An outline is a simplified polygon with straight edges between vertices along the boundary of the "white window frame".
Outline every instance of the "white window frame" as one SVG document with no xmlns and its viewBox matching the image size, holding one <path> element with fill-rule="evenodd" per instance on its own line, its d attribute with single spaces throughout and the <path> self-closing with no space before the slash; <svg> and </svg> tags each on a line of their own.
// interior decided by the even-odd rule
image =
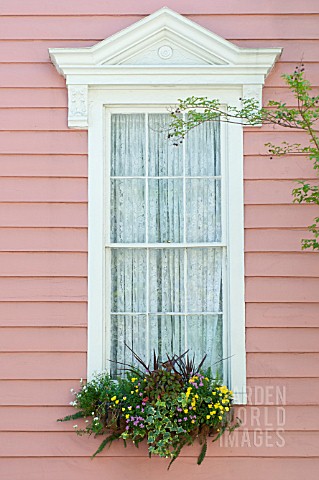
<svg viewBox="0 0 319 480">
<path fill-rule="evenodd" d="M 105 173 L 106 143 L 105 108 L 124 107 L 162 107 L 177 104 L 177 99 L 189 96 L 206 96 L 219 99 L 225 105 L 240 106 L 240 97 L 253 97 L 260 103 L 264 81 L 281 52 L 281 48 L 240 48 L 165 7 L 115 35 L 89 48 L 65 48 L 49 50 L 52 61 L 58 70 L 66 79 L 68 90 L 68 124 L 70 128 L 88 128 L 88 378 L 103 369 L 105 364 L 105 312 L 110 296 L 105 294 L 107 288 L 104 269 L 105 235 L 104 223 L 106 198 L 109 194 Z M 244 298 L 244 230 L 243 171 L 243 125 L 227 124 L 224 128 L 225 177 L 227 186 L 224 190 L 224 214 L 227 225 L 227 311 L 228 343 L 231 355 L 227 361 L 228 382 L 235 393 L 236 403 L 246 403 L 245 307 Z"/>
<path fill-rule="evenodd" d="M 110 286 L 104 271 L 106 238 L 105 225 L 106 206 L 109 198 L 109 180 L 106 175 L 107 150 L 109 142 L 105 119 L 105 109 L 127 112 L 128 104 L 132 111 L 141 111 L 141 105 L 146 106 L 148 111 L 162 110 L 176 103 L 176 94 L 184 97 L 195 94 L 212 97 L 217 95 L 222 102 L 234 105 L 239 103 L 240 89 L 205 88 L 194 92 L 194 88 L 176 89 L 156 89 L 156 96 L 153 88 L 144 88 L 134 92 L 134 96 L 124 88 L 120 89 L 108 88 L 96 89 L 89 92 L 94 99 L 90 104 L 90 122 L 95 125 L 95 129 L 89 129 L 88 143 L 89 147 L 89 168 L 88 172 L 89 184 L 89 207 L 88 211 L 89 225 L 88 248 L 89 253 L 88 304 L 88 372 L 89 376 L 104 369 L 107 361 L 105 357 L 107 338 L 105 334 L 108 319 L 105 312 L 110 311 Z M 235 391 L 237 403 L 243 403 L 246 380 L 244 286 L 243 171 L 243 135 L 241 125 L 229 124 L 222 124 L 222 202 L 222 215 L 225 234 L 223 241 L 227 248 L 226 285 L 224 314 L 226 335 L 224 335 L 224 351 L 229 352 L 229 357 L 224 363 L 228 382 Z"/>
</svg>

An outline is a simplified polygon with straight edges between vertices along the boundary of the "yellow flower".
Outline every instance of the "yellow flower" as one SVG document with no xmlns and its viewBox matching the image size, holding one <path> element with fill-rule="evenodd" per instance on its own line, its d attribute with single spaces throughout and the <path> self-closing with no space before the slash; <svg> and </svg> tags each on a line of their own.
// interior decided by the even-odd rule
<svg viewBox="0 0 319 480">
<path fill-rule="evenodd" d="M 216 410 L 214 410 L 213 413 L 214 416 L 216 414 Z"/>
<path fill-rule="evenodd" d="M 199 398 L 198 394 L 195 394 L 195 398 L 198 399 Z"/>
<path fill-rule="evenodd" d="M 118 404 L 119 402 L 119 400 L 117 400 L 116 399 L 115 404 Z"/>
<path fill-rule="evenodd" d="M 126 400 L 128 398 L 125 396 L 124 395 L 123 400 Z"/>
<path fill-rule="evenodd" d="M 128 414 L 126 414 L 125 417 L 127 419 L 131 416 Z"/>
<path fill-rule="evenodd" d="M 129 393 L 133 394 L 135 392 L 133 390 Z"/>
<path fill-rule="evenodd" d="M 216 392 L 214 391 L 213 390 L 212 395 L 216 395 Z"/>
<path fill-rule="evenodd" d="M 129 405 L 128 410 L 131 410 L 132 408 L 132 406 L 130 406 Z"/>
<path fill-rule="evenodd" d="M 131 377 L 131 382 L 133 382 L 133 383 L 138 379 L 134 377 L 132 379 Z"/>
<path fill-rule="evenodd" d="M 222 416 L 218 416 L 219 420 L 222 420 L 223 417 Z"/>
<path fill-rule="evenodd" d="M 191 423 L 195 423 L 195 420 L 191 420 Z"/>
<path fill-rule="evenodd" d="M 126 410 L 123 406 L 122 411 L 123 412 Z"/>
<path fill-rule="evenodd" d="M 209 403 L 208 408 L 212 408 L 212 405 L 210 404 Z"/>
<path fill-rule="evenodd" d="M 206 415 L 206 419 L 210 419 L 211 418 L 210 415 Z"/>
<path fill-rule="evenodd" d="M 184 409 L 184 413 L 188 413 L 188 409 Z"/>
<path fill-rule="evenodd" d="M 228 413 L 229 409 L 230 411 L 229 407 L 225 407 L 225 409 Z"/>
<path fill-rule="evenodd" d="M 115 401 L 117 397 L 115 396 L 114 395 L 111 399 L 111 401 Z"/>
</svg>

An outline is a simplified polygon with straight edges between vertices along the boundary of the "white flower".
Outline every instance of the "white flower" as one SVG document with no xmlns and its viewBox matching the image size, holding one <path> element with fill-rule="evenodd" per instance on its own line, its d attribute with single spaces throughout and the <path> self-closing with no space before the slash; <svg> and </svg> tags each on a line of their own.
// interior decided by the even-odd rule
<svg viewBox="0 0 319 480">
<path fill-rule="evenodd" d="M 94 417 L 93 421 L 98 421 L 100 419 L 98 417 Z"/>
<path fill-rule="evenodd" d="M 78 425 L 74 425 L 73 428 L 78 428 Z"/>
<path fill-rule="evenodd" d="M 85 420 L 85 423 L 88 423 L 89 421 L 90 420 Z"/>
<path fill-rule="evenodd" d="M 84 383 L 83 382 L 83 378 L 80 379 L 80 384 Z"/>
</svg>

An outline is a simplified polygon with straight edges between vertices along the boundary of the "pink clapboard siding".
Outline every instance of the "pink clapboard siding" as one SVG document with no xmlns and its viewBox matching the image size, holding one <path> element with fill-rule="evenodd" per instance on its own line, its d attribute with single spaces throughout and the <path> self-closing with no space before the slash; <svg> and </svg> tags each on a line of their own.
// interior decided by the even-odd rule
<svg viewBox="0 0 319 480">
<path fill-rule="evenodd" d="M 265 84 L 263 100 L 280 99 L 291 105 L 294 100 L 280 76 L 289 72 L 302 60 L 315 94 L 319 94 L 319 1 L 237 0 L 196 2 L 189 0 L 116 1 L 92 0 L 69 0 L 53 2 L 48 0 L 0 1 L 0 319 L 0 469 L 3 480 L 81 480 L 100 477 L 115 480 L 146 478 L 184 480 L 196 478 L 223 480 L 256 478 L 260 480 L 299 479 L 301 475 L 310 480 L 318 479 L 319 415 L 319 262 L 317 253 L 300 251 L 300 240 L 309 237 L 307 226 L 318 213 L 317 207 L 292 204 L 291 191 L 297 179 L 315 179 L 311 163 L 303 156 L 270 159 L 265 142 L 303 142 L 304 135 L 274 127 L 246 128 L 244 143 L 245 209 L 245 244 L 248 407 L 237 409 L 245 424 L 235 439 L 237 444 L 210 444 L 206 461 L 199 469 L 196 465 L 197 447 L 186 449 L 169 473 L 165 461 L 155 458 L 148 460 L 143 445 L 139 450 L 114 446 L 92 462 L 90 457 L 98 442 L 75 436 L 71 423 L 61 424 L 55 420 L 70 412 L 71 388 L 77 388 L 80 377 L 86 376 L 87 321 L 87 131 L 70 131 L 67 126 L 67 94 L 64 80 L 49 61 L 48 48 L 90 46 L 166 5 L 238 45 L 245 47 L 283 47 L 283 54 Z M 285 392 L 283 446 L 279 446 L 277 408 L 276 392 Z M 258 430 L 264 441 L 258 447 Z"/>
</svg>

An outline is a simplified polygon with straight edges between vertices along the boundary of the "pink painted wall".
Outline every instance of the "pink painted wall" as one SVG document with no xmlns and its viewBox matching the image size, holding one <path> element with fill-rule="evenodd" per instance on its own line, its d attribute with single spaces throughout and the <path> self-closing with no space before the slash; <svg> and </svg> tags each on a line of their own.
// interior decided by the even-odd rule
<svg viewBox="0 0 319 480">
<path fill-rule="evenodd" d="M 0 30 L 0 307 L 0 469 L 3 480 L 81 480 L 100 477 L 110 480 L 135 479 L 216 479 L 299 480 L 301 475 L 309 480 L 318 479 L 319 453 L 319 329 L 319 255 L 300 251 L 300 239 L 306 235 L 305 229 L 317 211 L 311 207 L 292 205 L 290 193 L 295 178 L 313 178 L 313 171 L 305 158 L 269 159 L 264 146 L 265 141 L 283 141 L 282 130 L 267 126 L 261 129 L 247 128 L 245 134 L 245 202 L 247 353 L 248 384 L 252 391 L 251 405 L 246 408 L 247 421 L 234 446 L 210 445 L 207 459 L 201 467 L 196 467 L 197 448 L 186 450 L 170 472 L 166 473 L 166 462 L 156 458 L 149 460 L 145 455 L 145 448 L 123 450 L 122 445 L 114 446 L 92 462 L 89 457 L 97 445 L 96 441 L 77 437 L 72 430 L 72 423 L 60 424 L 54 420 L 69 412 L 70 388 L 78 386 L 78 379 L 86 375 L 87 278 L 87 134 L 83 131 L 72 131 L 67 129 L 67 96 L 64 81 L 49 61 L 48 47 L 87 46 L 95 43 L 165 5 L 183 14 L 238 45 L 255 47 L 284 46 L 283 55 L 267 81 L 264 91 L 264 99 L 292 100 L 279 77 L 283 72 L 289 73 L 303 57 L 309 79 L 319 88 L 319 1 L 240 0 L 196 2 L 189 0 L 116 1 L 50 0 L 0 0 L 1 23 Z M 271 446 L 278 440 L 276 431 L 280 426 L 273 388 L 286 388 L 284 433 L 285 447 Z M 299 135 L 289 131 L 289 140 L 298 141 Z M 261 416 L 256 426 L 256 402 Z M 257 427 L 270 432 L 259 435 Z"/>
</svg>

